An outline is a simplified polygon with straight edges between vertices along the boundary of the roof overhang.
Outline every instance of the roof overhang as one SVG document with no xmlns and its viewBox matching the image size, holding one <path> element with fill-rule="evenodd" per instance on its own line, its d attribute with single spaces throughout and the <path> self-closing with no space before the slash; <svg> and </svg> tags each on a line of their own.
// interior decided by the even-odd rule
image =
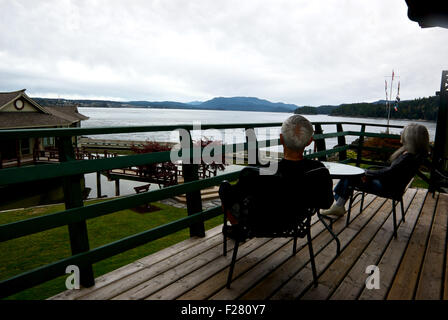
<svg viewBox="0 0 448 320">
<path fill-rule="evenodd" d="M 408 8 L 408 18 L 411 20 L 419 23 L 420 27 L 424 28 L 433 27 L 437 27 L 448 28 L 448 4 L 446 0 L 405 0 L 407 4 Z"/>
<path fill-rule="evenodd" d="M 0 106 L 0 110 L 5 107 L 10 103 L 20 98 L 24 99 L 25 100 L 36 108 L 41 112 L 47 114 L 49 114 L 49 112 L 28 96 L 25 92 L 26 89 L 23 89 L 16 92 L 11 92 L 11 94 L 17 93 L 13 97 L 13 98 L 6 102 L 1 105 Z"/>
</svg>

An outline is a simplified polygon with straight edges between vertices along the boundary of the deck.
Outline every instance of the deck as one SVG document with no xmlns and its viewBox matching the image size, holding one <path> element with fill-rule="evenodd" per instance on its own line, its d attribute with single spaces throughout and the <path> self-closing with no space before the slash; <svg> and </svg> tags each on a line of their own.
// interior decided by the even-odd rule
<svg viewBox="0 0 448 320">
<path fill-rule="evenodd" d="M 319 284 L 317 288 L 312 287 L 312 276 L 308 252 L 305 239 L 299 239 L 297 255 L 292 256 L 292 240 L 287 238 L 256 238 L 247 241 L 240 246 L 231 289 L 225 287 L 234 242 L 229 239 L 227 256 L 222 256 L 223 240 L 220 226 L 207 231 L 205 238 L 191 238 L 102 276 L 97 279 L 94 287 L 62 292 L 50 299 L 94 299 L 201 300 L 205 299 L 234 300 L 259 300 L 263 299 L 282 300 L 302 299 L 313 300 L 336 299 L 340 300 L 399 299 L 448 299 L 447 230 L 448 208 L 448 195 L 436 193 L 434 197 L 424 189 L 413 189 L 409 188 L 404 195 L 405 222 L 401 222 L 401 209 L 397 208 L 399 225 L 398 238 L 394 240 L 391 207 L 391 201 L 371 195 L 366 196 L 364 211 L 359 215 L 358 203 L 354 208 L 350 225 L 345 226 L 345 219 L 338 219 L 333 227 L 341 242 L 341 254 L 336 258 L 336 245 L 321 223 L 314 218 L 312 228 L 313 245 L 315 253 Z M 380 272 L 380 289 L 367 289 L 365 283 L 369 275 L 365 271 L 368 265 L 377 265 Z"/>
</svg>

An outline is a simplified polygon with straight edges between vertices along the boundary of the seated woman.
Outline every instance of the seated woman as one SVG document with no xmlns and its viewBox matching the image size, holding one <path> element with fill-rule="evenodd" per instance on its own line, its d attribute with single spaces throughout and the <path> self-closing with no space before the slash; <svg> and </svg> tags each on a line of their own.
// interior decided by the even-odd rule
<svg viewBox="0 0 448 320">
<path fill-rule="evenodd" d="M 393 153 L 390 159 L 391 165 L 378 170 L 366 170 L 365 174 L 361 178 L 353 179 L 341 179 L 334 189 L 335 196 L 334 197 L 336 201 L 330 209 L 321 211 L 321 215 L 330 215 L 341 216 L 345 214 L 345 205 L 351 194 L 354 187 L 359 187 L 368 192 L 376 194 L 385 194 L 393 196 L 398 190 L 406 188 L 402 185 L 403 181 L 406 183 L 414 176 L 422 161 L 427 156 L 429 149 L 429 134 L 427 128 L 421 124 L 412 123 L 405 127 L 401 135 L 401 142 L 403 146 Z"/>
</svg>

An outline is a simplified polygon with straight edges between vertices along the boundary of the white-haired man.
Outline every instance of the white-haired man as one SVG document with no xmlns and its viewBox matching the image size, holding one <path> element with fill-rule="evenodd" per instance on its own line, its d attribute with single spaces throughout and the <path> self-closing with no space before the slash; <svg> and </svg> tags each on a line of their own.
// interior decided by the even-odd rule
<svg viewBox="0 0 448 320">
<path fill-rule="evenodd" d="M 277 211 L 282 211 L 281 206 L 281 202 L 288 202 L 288 206 L 294 205 L 294 208 L 305 207 L 309 208 L 324 209 L 329 208 L 333 202 L 332 180 L 326 167 L 319 161 L 308 159 L 304 159 L 303 154 L 305 149 L 313 140 L 314 131 L 311 123 L 304 117 L 300 115 L 293 115 L 283 122 L 281 129 L 280 140 L 284 150 L 283 157 L 278 164 L 278 169 L 275 175 L 281 179 L 269 179 L 269 176 L 259 177 L 249 174 L 245 175 L 241 175 L 239 180 L 235 187 L 230 190 L 220 190 L 221 199 L 226 199 L 227 203 L 223 203 L 223 208 L 228 208 L 225 214 L 232 225 L 238 224 L 241 215 L 239 203 L 238 194 L 244 193 L 249 190 L 263 193 L 265 185 L 271 181 L 281 182 L 281 186 L 271 188 L 267 196 L 272 197 L 279 197 L 282 199 L 273 199 L 272 216 L 275 217 Z M 231 236 L 231 229 L 226 232 Z M 279 205 L 275 207 L 276 200 Z M 296 210 L 288 210 L 287 211 L 293 212 Z"/>
</svg>

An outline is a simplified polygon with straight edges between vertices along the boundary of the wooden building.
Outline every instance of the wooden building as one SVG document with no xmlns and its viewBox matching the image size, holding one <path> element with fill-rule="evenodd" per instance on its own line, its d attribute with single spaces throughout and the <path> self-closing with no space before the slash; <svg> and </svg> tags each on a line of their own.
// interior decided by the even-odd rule
<svg viewBox="0 0 448 320">
<path fill-rule="evenodd" d="M 0 129 L 46 128 L 80 127 L 80 122 L 89 118 L 78 112 L 76 105 L 52 106 L 42 106 L 28 96 L 25 89 L 13 92 L 0 92 Z M 6 161 L 13 162 L 19 165 L 25 160 L 33 160 L 35 153 L 56 147 L 54 137 L 18 139 L 11 136 L 11 140 L 3 141 L 0 147 L 0 164 Z"/>
</svg>

